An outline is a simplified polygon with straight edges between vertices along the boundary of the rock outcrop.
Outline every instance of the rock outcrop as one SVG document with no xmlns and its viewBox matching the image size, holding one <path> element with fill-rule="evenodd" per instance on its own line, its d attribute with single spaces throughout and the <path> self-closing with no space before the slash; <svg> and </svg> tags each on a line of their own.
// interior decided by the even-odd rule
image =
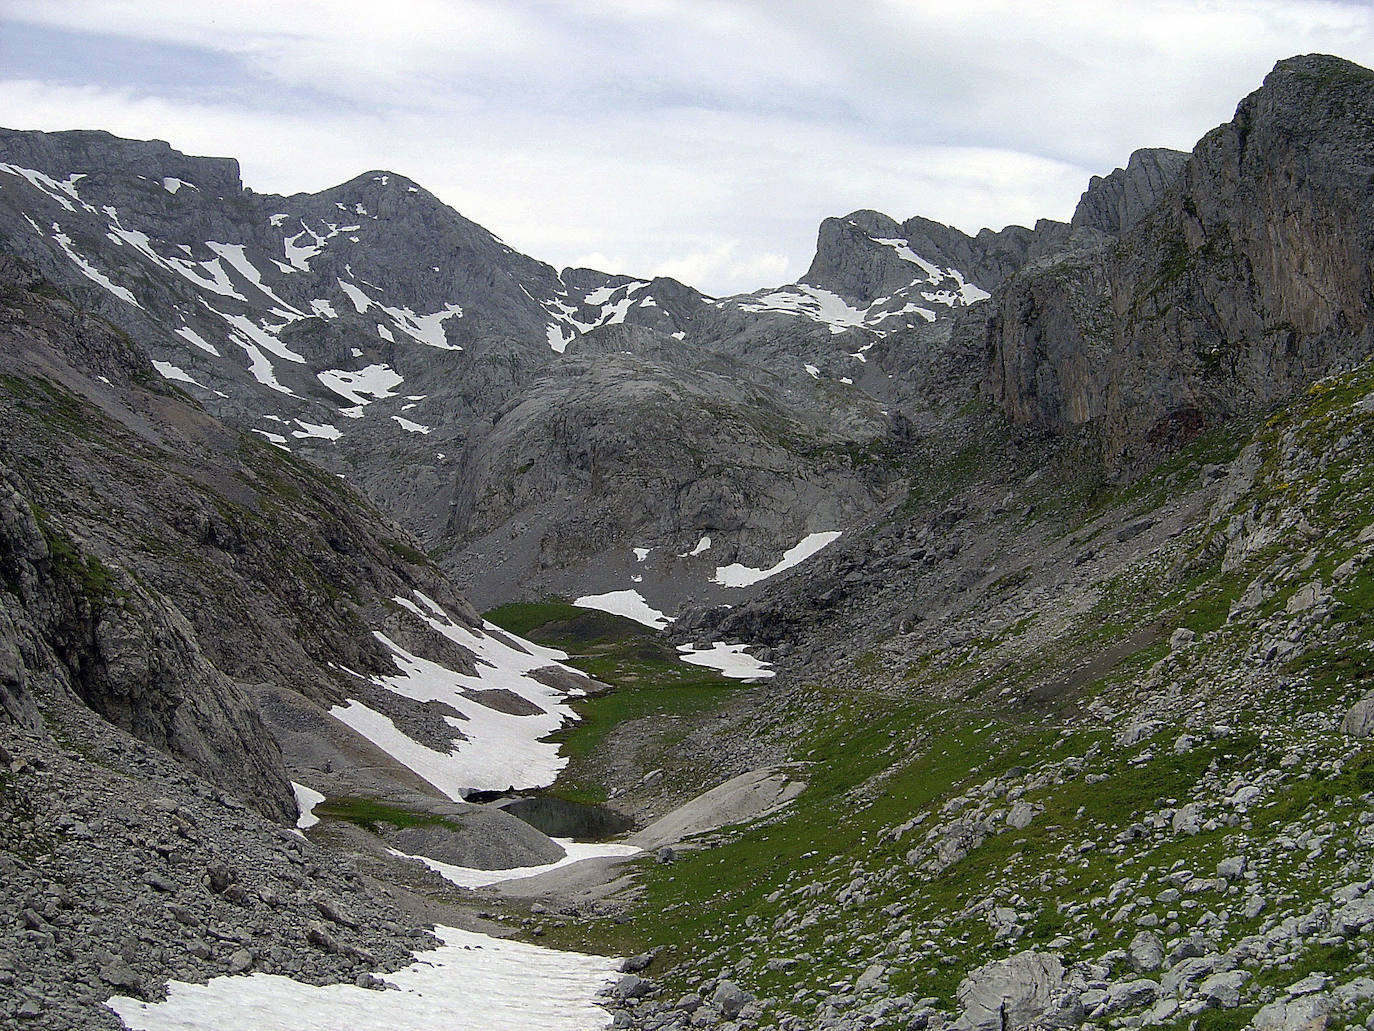
<svg viewBox="0 0 1374 1031">
<path fill-rule="evenodd" d="M 1129 170 L 1110 192 L 1106 180 L 1095 189 L 1100 198 L 1079 211 L 1083 221 L 1126 228 L 1117 242 L 1032 265 L 1001 290 L 987 328 L 987 393 L 1019 428 L 1065 434 L 1089 428 L 1113 465 L 1187 439 L 1228 416 L 1274 402 L 1323 374 L 1370 353 L 1372 217 L 1374 210 L 1362 171 L 1374 158 L 1374 146 L 1361 126 L 1374 104 L 1374 73 L 1335 57 L 1307 56 L 1280 62 L 1258 90 L 1242 102 L 1233 121 L 1207 134 L 1149 214 L 1138 211 L 1149 195 L 1131 192 Z M 1140 182 L 1153 182 L 1170 161 L 1138 162 Z"/>
<path fill-rule="evenodd" d="M 1117 236 L 1129 229 L 1151 212 L 1177 178 L 1188 158 L 1188 153 L 1162 148 L 1147 148 L 1133 152 L 1124 168 L 1117 168 L 1105 177 L 1094 176 L 1075 209 L 1071 222 L 1073 229 L 1086 228 Z"/>
</svg>

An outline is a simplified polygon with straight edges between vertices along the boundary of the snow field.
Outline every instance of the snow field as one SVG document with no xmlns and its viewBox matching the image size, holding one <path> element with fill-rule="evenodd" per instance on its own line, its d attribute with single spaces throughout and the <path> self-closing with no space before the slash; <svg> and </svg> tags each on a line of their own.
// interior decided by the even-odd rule
<svg viewBox="0 0 1374 1031">
<path fill-rule="evenodd" d="M 346 985 L 311 986 L 274 974 L 216 977 L 203 986 L 171 981 L 166 1001 L 151 1004 L 118 995 L 105 1003 L 134 1031 L 505 1031 L 591 1031 L 609 1026 L 609 1014 L 594 1003 L 597 991 L 617 976 L 617 959 L 563 952 L 439 925 L 434 931 L 444 944 L 433 950 L 418 954 L 410 967 L 381 976 L 398 990 L 379 991 Z"/>
<path fill-rule="evenodd" d="M 399 596 L 394 601 L 474 656 L 477 672 L 466 675 L 411 653 L 379 632 L 374 636 L 390 649 L 401 672 L 372 678 L 376 685 L 419 702 L 443 702 L 458 711 L 462 718 L 444 717 L 464 737 L 451 752 L 439 752 L 408 737 L 392 720 L 354 699 L 331 710 L 331 714 L 457 801 L 473 790 L 542 787 L 552 783 L 567 761 L 556 744 L 544 740 L 567 721 L 577 719 L 563 692 L 548 686 L 529 674 L 552 666 L 576 673 L 561 663 L 567 654 L 527 642 L 488 624 L 480 633 L 452 621 L 438 604 L 415 591 L 416 602 Z M 536 711 L 529 715 L 514 715 L 492 707 L 470 695 L 487 690 L 505 690 L 529 703 Z"/>
<path fill-rule="evenodd" d="M 753 682 L 774 677 L 776 673 L 768 664 L 747 653 L 747 646 L 742 644 L 731 645 L 717 642 L 701 648 L 688 644 L 678 646 L 679 657 L 681 661 L 718 670 L 723 676 L 748 682 Z"/>
<path fill-rule="evenodd" d="M 302 784 L 292 781 L 292 786 L 298 806 L 298 818 L 296 824 L 297 829 L 307 829 L 319 823 L 319 817 L 314 815 L 313 808 L 326 798 L 323 794 Z"/>
</svg>

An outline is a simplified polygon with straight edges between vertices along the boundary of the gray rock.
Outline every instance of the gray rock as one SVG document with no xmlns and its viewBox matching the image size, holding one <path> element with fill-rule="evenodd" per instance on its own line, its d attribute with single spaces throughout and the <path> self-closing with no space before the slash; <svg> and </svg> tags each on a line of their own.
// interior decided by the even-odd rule
<svg viewBox="0 0 1374 1031">
<path fill-rule="evenodd" d="M 1362 699 L 1354 704 L 1346 713 L 1342 721 L 1342 730 L 1346 735 L 1360 739 L 1368 738 L 1374 734 L 1374 697 Z"/>
<path fill-rule="evenodd" d="M 229 972 L 234 975 L 246 973 L 254 967 L 255 959 L 252 952 L 247 949 L 239 949 L 233 953 L 229 959 Z"/>
<path fill-rule="evenodd" d="M 653 953 L 647 952 L 626 957 L 621 961 L 620 970 L 624 973 L 638 973 L 646 969 L 652 964 L 654 957 Z"/>
<path fill-rule="evenodd" d="M 883 981 L 887 974 L 887 967 L 881 963 L 873 963 L 866 968 L 855 981 L 855 990 L 862 993 L 870 990 Z"/>
<path fill-rule="evenodd" d="M 1238 880 L 1244 873 L 1248 864 L 1247 856 L 1241 855 L 1226 858 L 1220 861 L 1217 866 L 1217 875 L 1228 881 Z"/>
<path fill-rule="evenodd" d="M 1200 803 L 1192 802 L 1180 808 L 1173 816 L 1171 824 L 1174 833 L 1184 835 L 1195 835 L 1200 833 L 1203 809 Z"/>
<path fill-rule="evenodd" d="M 136 991 L 140 988 L 141 980 L 139 976 L 122 956 L 116 956 L 100 968 L 99 974 L 101 981 L 115 988 L 127 991 Z"/>
<path fill-rule="evenodd" d="M 1027 950 L 1003 960 L 991 962 L 970 972 L 960 984 L 957 995 L 961 1011 L 953 1026 L 960 1031 L 1003 1031 L 1008 1028 L 1024 1028 L 1058 1016 L 1065 1008 L 1064 968 L 1057 956 Z"/>
<path fill-rule="evenodd" d="M 732 1019 L 740 1014 L 746 1005 L 754 1001 L 754 997 L 729 980 L 721 980 L 711 995 L 711 1003 L 717 1007 L 726 1019 Z"/>
<path fill-rule="evenodd" d="M 1278 1001 L 1265 1005 L 1257 1012 L 1250 1025 L 1257 1031 L 1322 1031 L 1327 1025 L 1329 1015 L 1333 1007 L 1331 997 L 1324 995 L 1316 994 L 1289 1001 Z"/>
<path fill-rule="evenodd" d="M 1238 970 L 1214 973 L 1207 977 L 1198 985 L 1196 996 L 1210 1007 L 1233 1008 L 1239 1003 L 1240 990 L 1251 975 L 1246 971 Z"/>
<path fill-rule="evenodd" d="M 1137 979 L 1113 984 L 1107 989 L 1106 1012 L 1110 1013 L 1125 1009 L 1134 1009 L 1153 1004 L 1159 996 L 1160 986 L 1158 982 L 1150 979 Z"/>
<path fill-rule="evenodd" d="M 1166 995 L 1186 996 L 1190 993 L 1195 984 L 1214 974 L 1227 972 L 1235 966 L 1234 960 L 1224 955 L 1214 954 L 1208 956 L 1185 959 L 1168 970 L 1161 979 L 1161 992 Z"/>
<path fill-rule="evenodd" d="M 1132 724 L 1125 728 L 1117 735 L 1116 744 L 1120 747 L 1129 747 L 1153 736 L 1161 730 L 1164 726 L 1163 722 L 1158 720 L 1149 720 Z"/>
<path fill-rule="evenodd" d="M 1107 234 L 1118 235 L 1135 225 L 1158 203 L 1164 192 L 1177 178 L 1188 158 L 1187 153 L 1161 148 L 1139 149 L 1132 153 L 1125 168 L 1118 168 L 1105 177 L 1094 176 L 1075 209 L 1071 224 L 1076 228 L 1091 228 Z"/>
<path fill-rule="evenodd" d="M 1374 897 L 1367 896 L 1354 899 L 1339 908 L 1332 914 L 1331 923 L 1333 931 L 1345 937 L 1353 937 L 1374 925 Z"/>
<path fill-rule="evenodd" d="M 613 994 L 620 999 L 643 998 L 653 993 L 657 987 L 651 980 L 643 978 L 633 973 L 625 973 L 615 984 L 612 989 Z"/>
<path fill-rule="evenodd" d="M 1164 957 L 1164 946 L 1158 936 L 1147 931 L 1143 931 L 1136 934 L 1132 940 L 1128 950 L 1129 958 L 1132 968 L 1138 972 L 1145 973 L 1156 971 L 1162 966 Z"/>
<path fill-rule="evenodd" d="M 1173 632 L 1170 638 L 1170 645 L 1171 651 L 1177 651 L 1187 647 L 1195 643 L 1197 636 L 1195 632 L 1187 628 L 1180 627 Z"/>
<path fill-rule="evenodd" d="M 1361 274 L 1338 255 L 1368 252 L 1371 199 L 1359 187 L 1350 148 L 1367 146 L 1348 125 L 1326 117 L 1335 93 L 1359 106 L 1372 86 L 1360 68 L 1337 59 L 1309 55 L 1279 62 L 1260 88 L 1240 104 L 1234 119 L 1202 140 L 1158 202 L 1113 242 L 1043 267 L 1028 268 L 1010 281 L 997 297 L 987 336 L 993 359 L 987 389 L 1010 420 L 1027 430 L 1094 431 L 1109 462 L 1169 441 L 1184 442 L 1218 417 L 1283 397 L 1373 345 L 1360 333 L 1374 305 Z M 1274 254 L 1271 241 L 1282 210 L 1303 210 L 1301 259 Z M 1267 331 L 1262 311 L 1303 311 L 1295 338 Z M 1151 311 L 1168 314 L 1169 326 L 1120 302 L 1151 292 Z M 1314 194 L 1343 198 L 1335 204 L 1315 206 Z M 1321 305 L 1307 305 L 1302 297 L 1325 297 Z"/>
<path fill-rule="evenodd" d="M 1007 825 L 1016 830 L 1023 830 L 1031 825 L 1037 811 L 1034 806 L 1026 802 L 1018 800 L 1012 807 L 1006 818 Z"/>
</svg>

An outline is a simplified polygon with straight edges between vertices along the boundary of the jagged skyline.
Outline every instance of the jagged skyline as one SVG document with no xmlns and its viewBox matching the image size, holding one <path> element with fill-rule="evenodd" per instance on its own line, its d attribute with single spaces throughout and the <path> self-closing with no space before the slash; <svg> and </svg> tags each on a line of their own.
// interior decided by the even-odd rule
<svg viewBox="0 0 1374 1031">
<path fill-rule="evenodd" d="M 1068 216 L 1089 175 L 1107 173 L 1140 144 L 1185 148 L 1222 120 L 1280 57 L 1315 49 L 1374 63 L 1374 14 L 1364 5 L 1331 2 L 1137 3 L 1128 11 L 1091 5 L 889 3 L 841 13 L 826 5 L 690 4 L 402 3 L 397 6 L 84 2 L 0 7 L 0 98 L 13 128 L 104 128 L 124 136 L 164 138 L 183 151 L 237 155 L 249 186 L 262 191 L 315 191 L 376 167 L 408 174 L 517 248 L 560 265 L 587 265 L 642 275 L 668 274 L 716 295 L 778 284 L 805 271 L 819 217 L 872 206 L 900 218 L 919 213 L 969 230 Z"/>
</svg>

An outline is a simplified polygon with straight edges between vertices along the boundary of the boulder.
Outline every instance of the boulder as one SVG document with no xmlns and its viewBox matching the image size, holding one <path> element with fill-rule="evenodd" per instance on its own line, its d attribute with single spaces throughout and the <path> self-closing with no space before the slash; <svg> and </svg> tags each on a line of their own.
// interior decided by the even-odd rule
<svg viewBox="0 0 1374 1031">
<path fill-rule="evenodd" d="M 1228 881 L 1236 880 L 1242 876 L 1247 866 L 1247 858 L 1243 855 L 1225 858 L 1217 864 L 1217 875 Z"/>
<path fill-rule="evenodd" d="M 1156 971 L 1161 967 L 1164 957 L 1164 947 L 1159 937 L 1149 931 L 1141 931 L 1132 939 L 1128 952 L 1131 965 L 1137 972 L 1146 973 Z"/>
<path fill-rule="evenodd" d="M 1035 806 L 1023 801 L 1017 801 L 1012 807 L 1006 818 L 1006 824 L 1016 830 L 1023 830 L 1031 824 L 1036 814 Z"/>
<path fill-rule="evenodd" d="M 1214 974 L 1227 971 L 1234 967 L 1234 962 L 1227 957 L 1219 954 L 1213 954 L 1208 956 L 1186 959 L 1171 968 L 1161 979 L 1161 992 L 1166 995 L 1186 996 L 1194 984 L 1209 978 Z"/>
<path fill-rule="evenodd" d="M 754 997 L 729 980 L 721 980 L 717 986 L 711 997 L 711 1001 L 726 1019 L 732 1019 L 738 1015 L 748 1003 L 752 1002 Z"/>
<path fill-rule="evenodd" d="M 1344 937 L 1353 937 L 1374 924 L 1374 898 L 1364 897 L 1352 900 L 1337 910 L 1332 917 L 1332 929 Z"/>
<path fill-rule="evenodd" d="M 1189 646 L 1196 642 L 1197 636 L 1195 632 L 1188 628 L 1180 627 L 1173 632 L 1170 638 L 1170 645 L 1171 651 L 1176 651 Z"/>
<path fill-rule="evenodd" d="M 1078 996 L 1066 990 L 1062 963 L 1056 955 L 1026 951 L 972 970 L 959 986 L 957 997 L 962 1012 L 953 1026 L 958 1031 L 1003 1031 L 1039 1025 L 1074 1023 L 1081 1014 Z"/>
<path fill-rule="evenodd" d="M 1160 990 L 1159 982 L 1149 979 L 1137 979 L 1111 985 L 1107 992 L 1107 998 L 1105 1004 L 1105 1012 L 1113 1012 L 1124 1009 L 1133 1009 L 1152 1004 L 1157 1000 Z"/>
<path fill-rule="evenodd" d="M 1233 970 L 1213 974 L 1205 978 L 1198 987 L 1197 997 L 1209 1007 L 1234 1008 L 1238 1003 L 1240 990 L 1250 975 L 1247 971 Z"/>
<path fill-rule="evenodd" d="M 1258 1031 L 1324 1031 L 1333 1002 L 1328 995 L 1307 995 L 1291 1001 L 1277 1001 L 1262 1007 L 1255 1015 L 1250 1026 Z"/>
<path fill-rule="evenodd" d="M 1366 697 L 1355 703 L 1347 712 L 1342 722 L 1342 731 L 1348 736 L 1360 739 L 1368 738 L 1374 734 L 1374 697 Z"/>
</svg>

